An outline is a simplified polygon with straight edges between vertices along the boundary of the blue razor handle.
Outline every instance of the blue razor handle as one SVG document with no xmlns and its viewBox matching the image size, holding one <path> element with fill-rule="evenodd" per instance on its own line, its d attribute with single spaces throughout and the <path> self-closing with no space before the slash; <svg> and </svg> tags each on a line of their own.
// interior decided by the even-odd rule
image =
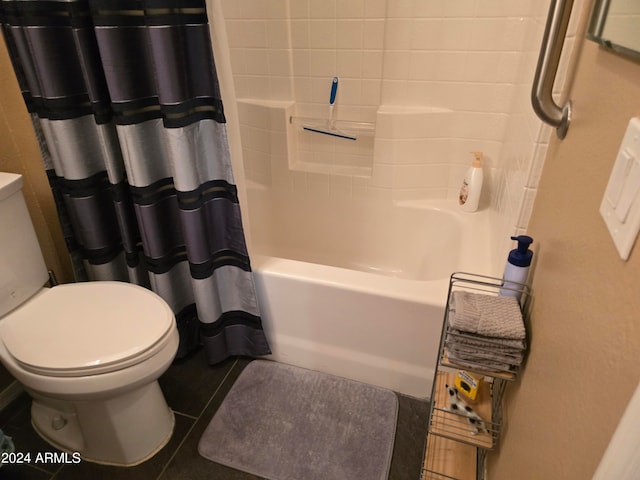
<svg viewBox="0 0 640 480">
<path fill-rule="evenodd" d="M 330 95 L 330 101 L 329 99 L 330 106 L 334 104 L 337 92 L 338 84 L 338 77 L 334 77 L 332 81 L 332 83 Z"/>
</svg>

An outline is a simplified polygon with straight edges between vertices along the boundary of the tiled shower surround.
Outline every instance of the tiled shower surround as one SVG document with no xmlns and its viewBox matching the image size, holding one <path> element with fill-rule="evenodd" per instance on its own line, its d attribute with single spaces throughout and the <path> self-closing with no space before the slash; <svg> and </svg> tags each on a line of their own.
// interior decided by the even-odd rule
<svg viewBox="0 0 640 480">
<path fill-rule="evenodd" d="M 319 195 L 369 195 L 396 200 L 454 198 L 471 159 L 470 151 L 481 150 L 485 155 L 485 184 L 481 207 L 494 211 L 496 246 L 507 245 L 508 236 L 526 230 L 551 131 L 537 120 L 530 105 L 530 91 L 549 3 L 524 0 L 459 0 L 451 3 L 433 0 L 222 0 L 240 118 L 246 178 L 263 185 L 317 191 Z M 339 121 L 363 121 L 375 124 L 375 136 L 352 142 L 302 131 L 299 125 L 290 124 L 291 116 L 327 119 L 330 82 L 335 75 L 340 81 L 335 113 Z M 583 1 L 576 1 L 563 57 L 564 70 L 576 36 L 575 20 L 581 13 Z M 563 85 L 565 76 L 561 70 L 555 84 Z"/>
</svg>

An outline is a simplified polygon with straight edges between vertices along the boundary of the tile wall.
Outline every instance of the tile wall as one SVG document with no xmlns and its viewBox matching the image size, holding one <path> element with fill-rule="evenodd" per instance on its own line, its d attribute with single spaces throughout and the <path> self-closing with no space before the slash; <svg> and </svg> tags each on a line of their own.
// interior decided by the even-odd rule
<svg viewBox="0 0 640 480">
<path fill-rule="evenodd" d="M 261 183 L 340 196 L 369 195 L 394 199 L 455 198 L 462 177 L 471 160 L 470 150 L 485 151 L 485 186 L 481 205 L 495 212 L 497 240 L 526 229 L 551 131 L 540 124 L 530 106 L 530 89 L 549 3 L 523 0 L 462 0 L 451 2 L 427 0 L 222 0 L 229 40 L 236 93 L 241 104 L 240 115 L 247 178 Z M 336 118 L 343 120 L 362 120 L 376 123 L 375 140 L 353 165 L 336 159 L 335 141 L 311 146 L 319 152 L 304 165 L 301 145 L 309 146 L 287 122 L 291 115 L 323 117 L 328 114 L 327 102 L 331 77 L 340 76 Z M 568 58 L 577 28 L 573 20 L 563 59 Z M 578 18 L 584 0 L 576 0 L 573 17 Z M 560 74 L 556 83 L 563 84 L 564 75 Z"/>
<path fill-rule="evenodd" d="M 496 215 L 496 231 L 511 234 L 522 234 L 526 232 L 533 207 L 540 177 L 551 138 L 556 136 L 555 130 L 539 121 L 531 107 L 530 94 L 548 9 L 548 2 L 532 2 L 530 9 L 521 61 L 517 70 L 513 87 L 514 93 L 506 129 L 502 142 L 499 176 L 495 186 L 493 207 Z M 584 0 L 575 0 L 558 72 L 555 80 L 554 97 L 557 103 L 561 104 L 567 79 L 573 69 L 570 65 L 577 35 L 584 35 L 584 28 L 579 25 L 586 20 L 585 9 L 589 6 L 589 2 Z M 511 247 L 511 243 L 507 240 L 504 251 Z"/>
</svg>

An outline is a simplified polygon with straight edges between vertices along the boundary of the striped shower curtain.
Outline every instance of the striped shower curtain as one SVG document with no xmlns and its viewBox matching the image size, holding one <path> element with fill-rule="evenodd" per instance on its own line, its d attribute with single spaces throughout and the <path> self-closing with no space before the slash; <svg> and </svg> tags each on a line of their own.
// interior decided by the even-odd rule
<svg viewBox="0 0 640 480">
<path fill-rule="evenodd" d="M 204 0 L 1 0 L 0 9 L 2 29 L 23 95 L 33 120 L 78 280 L 124 280 L 148 287 L 165 299 L 175 312 L 180 333 L 179 357 L 204 344 L 210 364 L 234 355 L 262 355 L 270 352 L 261 324 L 228 147 L 224 115 L 213 57 Z"/>
</svg>

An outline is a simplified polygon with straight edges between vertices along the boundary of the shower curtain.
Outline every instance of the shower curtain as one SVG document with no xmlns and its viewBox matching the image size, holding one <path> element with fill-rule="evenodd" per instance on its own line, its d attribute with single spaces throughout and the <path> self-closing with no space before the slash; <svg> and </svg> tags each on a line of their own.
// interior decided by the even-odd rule
<svg viewBox="0 0 640 480">
<path fill-rule="evenodd" d="M 210 364 L 234 355 L 262 355 L 270 353 L 260 319 L 227 142 L 225 120 L 216 73 L 204 0 L 1 0 L 0 20 L 13 65 L 37 134 L 72 260 L 79 280 L 123 280 L 148 287 L 165 299 L 175 312 L 180 335 L 179 357 L 204 344 Z"/>
</svg>

